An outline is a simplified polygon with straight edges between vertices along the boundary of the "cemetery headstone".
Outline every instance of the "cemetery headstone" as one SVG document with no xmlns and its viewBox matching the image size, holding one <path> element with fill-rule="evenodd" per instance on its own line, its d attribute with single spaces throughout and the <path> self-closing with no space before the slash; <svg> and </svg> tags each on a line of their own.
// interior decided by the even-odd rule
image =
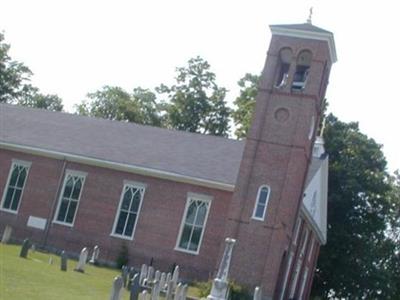
<svg viewBox="0 0 400 300">
<path fill-rule="evenodd" d="M 31 248 L 31 252 L 34 253 L 35 253 L 36 249 L 36 245 L 34 244 L 32 244 Z"/>
<path fill-rule="evenodd" d="M 10 241 L 12 232 L 12 227 L 8 225 L 6 225 L 6 226 L 3 233 L 1 243 L 6 244 Z"/>
<path fill-rule="evenodd" d="M 97 245 L 95 246 L 94 247 L 93 252 L 90 260 L 89 263 L 96 265 L 98 264 L 98 259 L 100 252 L 99 246 Z"/>
<path fill-rule="evenodd" d="M 124 265 L 123 267 L 122 265 L 122 274 L 123 286 L 125 287 L 127 286 L 127 282 L 129 274 L 129 267 Z"/>
<path fill-rule="evenodd" d="M 144 283 L 145 278 L 147 277 L 147 273 L 148 269 L 147 270 L 147 265 L 143 264 L 141 268 L 139 281 L 142 286 Z"/>
<path fill-rule="evenodd" d="M 30 247 L 30 243 L 29 239 L 25 239 L 23 242 L 22 247 L 21 245 L 20 257 L 23 258 L 27 258 L 28 252 Z"/>
<path fill-rule="evenodd" d="M 179 278 L 179 266 L 176 266 L 173 273 L 172 277 L 171 281 L 172 280 L 173 284 L 173 288 L 174 290 L 177 286 L 177 285 Z"/>
<path fill-rule="evenodd" d="M 187 293 L 188 289 L 188 285 L 186 284 L 182 287 L 180 297 L 181 300 L 186 300 Z"/>
<path fill-rule="evenodd" d="M 131 281 L 130 290 L 130 300 L 138 300 L 139 295 L 141 290 L 139 280 L 140 282 L 140 276 L 139 274 L 135 274 L 132 279 Z"/>
<path fill-rule="evenodd" d="M 111 291 L 110 300 L 120 300 L 122 296 L 123 288 L 123 283 L 121 275 L 114 278 L 114 279 Z"/>
<path fill-rule="evenodd" d="M 84 273 L 85 268 L 88 255 L 88 251 L 86 247 L 84 247 L 81 251 L 79 258 L 78 264 L 74 270 L 75 271 L 79 272 Z"/>
<path fill-rule="evenodd" d="M 139 300 L 148 300 L 147 294 L 148 296 L 148 294 L 146 290 L 143 290 L 142 293 L 139 294 Z"/>
<path fill-rule="evenodd" d="M 160 292 L 160 286 L 159 281 L 155 280 L 154 281 L 151 292 L 151 300 L 158 300 Z"/>
<path fill-rule="evenodd" d="M 174 290 L 173 288 L 173 284 L 172 280 L 168 280 L 170 281 L 167 281 L 167 287 L 165 300 L 172 300 L 173 298 L 173 294 Z M 170 274 L 169 272 L 168 274 Z"/>
<path fill-rule="evenodd" d="M 161 272 L 160 281 L 160 288 L 161 290 L 165 290 L 166 284 L 166 274 L 164 271 L 162 274 Z"/>
<path fill-rule="evenodd" d="M 261 289 L 257 286 L 254 291 L 254 293 L 253 300 L 259 300 L 263 299 L 261 297 Z"/>
<path fill-rule="evenodd" d="M 181 292 L 183 287 L 181 283 L 180 283 L 176 286 L 175 290 L 175 294 L 173 299 L 176 300 L 182 300 L 180 299 L 181 297 Z"/>
<path fill-rule="evenodd" d="M 129 270 L 128 274 L 127 285 L 127 289 L 130 290 L 132 282 L 134 276 L 137 272 L 136 271 L 132 266 Z"/>
<path fill-rule="evenodd" d="M 158 269 L 155 273 L 154 280 L 160 281 L 161 273 Z"/>
<path fill-rule="evenodd" d="M 66 252 L 63 250 L 61 253 L 61 263 L 60 267 L 61 271 L 67 271 L 67 262 L 68 258 Z"/>
<path fill-rule="evenodd" d="M 212 287 L 210 295 L 208 295 L 207 300 L 225 300 L 227 295 L 228 287 L 228 276 L 231 258 L 234 244 L 235 244 L 236 240 L 231 238 L 226 238 L 225 243 L 225 248 L 224 252 L 216 277 L 213 281 Z"/>
</svg>

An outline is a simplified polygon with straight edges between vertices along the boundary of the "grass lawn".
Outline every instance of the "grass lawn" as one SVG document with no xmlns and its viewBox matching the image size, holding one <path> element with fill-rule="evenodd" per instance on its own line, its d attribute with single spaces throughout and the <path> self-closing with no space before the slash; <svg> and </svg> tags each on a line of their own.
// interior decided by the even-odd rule
<svg viewBox="0 0 400 300">
<path fill-rule="evenodd" d="M 68 260 L 68 271 L 64 272 L 60 270 L 60 257 L 52 254 L 42 253 L 37 251 L 34 253 L 30 252 L 27 259 L 19 258 L 20 246 L 10 245 L 4 245 L 0 243 L 0 300 L 17 300 L 21 299 L 36 300 L 101 300 L 109 298 L 112 284 L 114 277 L 120 274 L 119 270 L 96 267 L 88 264 L 85 269 L 85 273 L 81 273 L 73 271 L 77 262 L 74 260 Z M 129 300 L 129 293 L 125 291 L 123 297 L 124 300 Z M 53 264 L 49 264 L 49 257 L 52 257 Z"/>
<path fill-rule="evenodd" d="M 69 259 L 67 272 L 60 271 L 60 257 L 52 254 L 36 251 L 34 254 L 30 251 L 27 259 L 19 258 L 21 246 L 11 245 L 5 245 L 0 243 L 0 300 L 90 300 L 98 300 L 109 299 L 112 284 L 114 277 L 121 274 L 118 270 L 95 266 L 87 264 L 85 269 L 85 273 L 81 273 L 73 271 L 77 263 L 76 260 Z M 200 294 L 197 287 L 189 286 L 188 295 L 194 296 Z M 129 292 L 124 289 L 123 300 L 129 300 Z M 51 256 L 53 263 L 48 264 Z"/>
</svg>

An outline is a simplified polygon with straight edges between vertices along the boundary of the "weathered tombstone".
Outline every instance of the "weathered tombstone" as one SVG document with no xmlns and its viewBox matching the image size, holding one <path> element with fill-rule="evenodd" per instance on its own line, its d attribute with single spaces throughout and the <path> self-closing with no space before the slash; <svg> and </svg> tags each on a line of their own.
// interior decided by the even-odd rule
<svg viewBox="0 0 400 300">
<path fill-rule="evenodd" d="M 166 285 L 169 285 L 167 284 L 171 281 L 172 275 L 169 271 L 169 273 L 167 273 L 166 281 Z"/>
<path fill-rule="evenodd" d="M 49 258 L 49 263 L 48 261 L 49 265 L 51 265 L 53 264 L 53 259 L 51 255 Z"/>
<path fill-rule="evenodd" d="M 161 290 L 165 290 L 166 282 L 166 274 L 164 271 L 162 274 L 161 272 L 160 281 L 160 288 Z"/>
<path fill-rule="evenodd" d="M 141 268 L 139 280 L 140 285 L 143 285 L 144 283 L 144 281 L 147 276 L 147 272 L 148 270 L 147 265 L 143 264 Z"/>
<path fill-rule="evenodd" d="M 139 294 L 139 298 L 137 299 L 142 300 L 147 300 L 148 296 L 147 298 L 147 294 L 148 294 L 146 290 L 143 290 L 142 293 Z"/>
<path fill-rule="evenodd" d="M 153 279 L 154 272 L 154 268 L 151 266 L 148 267 L 147 282 L 151 282 Z"/>
<path fill-rule="evenodd" d="M 176 266 L 173 273 L 172 277 L 171 281 L 172 280 L 173 284 L 173 288 L 174 290 L 177 286 L 177 285 L 179 278 L 179 266 Z"/>
<path fill-rule="evenodd" d="M 138 300 L 139 295 L 140 291 L 140 276 L 139 274 L 135 274 L 132 279 L 131 281 L 130 290 L 130 300 Z"/>
<path fill-rule="evenodd" d="M 182 288 L 181 290 L 180 297 L 181 300 L 186 300 L 187 293 L 188 289 L 188 285 L 186 283 Z"/>
<path fill-rule="evenodd" d="M 12 231 L 12 227 L 8 225 L 6 225 L 6 226 L 3 233 L 1 243 L 6 244 L 8 243 L 11 237 Z"/>
<path fill-rule="evenodd" d="M 35 253 L 36 249 L 36 245 L 34 244 L 32 244 L 31 248 L 31 252 L 34 253 Z"/>
<path fill-rule="evenodd" d="M 130 290 L 132 282 L 134 276 L 137 272 L 136 271 L 132 266 L 129 270 L 128 274 L 127 285 L 127 289 Z"/>
<path fill-rule="evenodd" d="M 124 265 L 123 267 L 122 265 L 122 274 L 123 286 L 125 287 L 127 286 L 127 282 L 129 273 L 129 267 Z"/>
<path fill-rule="evenodd" d="M 68 258 L 66 252 L 63 250 L 61 253 L 61 265 L 60 267 L 61 271 L 67 271 L 67 262 Z"/>
<path fill-rule="evenodd" d="M 78 264 L 74 270 L 75 271 L 84 273 L 85 268 L 88 254 L 88 251 L 86 247 L 84 247 L 81 251 L 79 258 Z"/>
<path fill-rule="evenodd" d="M 23 242 L 22 247 L 21 245 L 20 257 L 23 258 L 27 258 L 28 252 L 30 247 L 30 243 L 29 239 L 25 239 Z"/>
<path fill-rule="evenodd" d="M 90 263 L 96 265 L 98 264 L 98 259 L 100 252 L 100 250 L 97 244 L 96 246 L 95 244 L 91 258 L 89 262 Z"/>
<path fill-rule="evenodd" d="M 225 238 L 225 248 L 224 252 L 218 271 L 216 278 L 213 281 L 212 287 L 210 295 L 206 298 L 209 300 L 225 300 L 227 295 L 228 287 L 228 276 L 231 258 L 234 244 L 235 244 L 236 240 L 231 238 Z"/>
<path fill-rule="evenodd" d="M 176 300 L 180 300 L 181 296 L 181 292 L 183 287 L 181 283 L 180 283 L 176 286 L 175 290 L 175 294 L 173 299 Z"/>
<path fill-rule="evenodd" d="M 154 280 L 154 281 L 158 280 L 156 281 L 160 281 L 161 273 L 158 269 L 155 273 Z"/>
<path fill-rule="evenodd" d="M 257 286 L 254 291 L 254 293 L 253 300 L 259 300 L 263 299 L 261 297 L 261 289 Z"/>
<path fill-rule="evenodd" d="M 167 287 L 165 300 L 172 300 L 173 298 L 173 294 L 174 290 L 173 288 L 173 284 L 172 280 L 168 280 L 170 281 L 167 281 Z M 168 274 L 170 274 L 169 272 Z"/>
<path fill-rule="evenodd" d="M 155 280 L 154 281 L 151 292 L 151 300 L 158 300 L 160 293 L 160 286 L 159 281 Z"/>
<path fill-rule="evenodd" d="M 122 296 L 123 286 L 122 276 L 118 276 L 114 278 L 114 279 L 111 291 L 110 300 L 120 300 Z"/>
</svg>

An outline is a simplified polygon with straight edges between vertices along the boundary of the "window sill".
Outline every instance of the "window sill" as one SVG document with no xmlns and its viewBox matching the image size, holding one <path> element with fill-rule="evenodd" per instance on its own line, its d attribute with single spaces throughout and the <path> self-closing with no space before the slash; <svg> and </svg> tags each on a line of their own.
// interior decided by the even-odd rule
<svg viewBox="0 0 400 300">
<path fill-rule="evenodd" d="M 131 237 L 120 235 L 111 233 L 110 236 L 116 238 L 127 240 L 133 241 L 133 236 Z"/>
<path fill-rule="evenodd" d="M 18 214 L 18 212 L 16 209 L 15 211 L 10 209 L 0 208 L 0 211 L 7 212 L 5 213 L 10 213 L 16 215 Z"/>
<path fill-rule="evenodd" d="M 184 249 L 177 247 L 175 247 L 174 250 L 177 251 L 182 252 L 188 254 L 194 255 L 198 255 L 199 254 L 199 250 L 197 251 L 192 251 Z"/>
<path fill-rule="evenodd" d="M 252 215 L 251 219 L 257 221 L 261 221 L 261 222 L 265 221 L 265 218 L 260 218 L 253 216 Z"/>
<path fill-rule="evenodd" d="M 55 220 L 53 220 L 52 223 L 65 226 L 67 227 L 71 227 L 72 228 L 73 226 L 73 222 L 72 224 L 70 223 L 62 222 Z"/>
</svg>

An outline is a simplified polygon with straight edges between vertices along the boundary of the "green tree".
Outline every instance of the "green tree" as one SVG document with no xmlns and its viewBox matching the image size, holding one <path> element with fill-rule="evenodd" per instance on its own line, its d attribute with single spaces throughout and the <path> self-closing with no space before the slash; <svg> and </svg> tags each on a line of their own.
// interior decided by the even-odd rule
<svg viewBox="0 0 400 300">
<path fill-rule="evenodd" d="M 10 57 L 8 53 L 10 48 L 9 44 L 5 43 L 4 38 L 4 34 L 0 33 L 0 102 L 7 103 L 12 103 L 30 93 L 32 88 L 32 87 L 29 83 L 32 73 L 28 67 L 21 63 L 14 60 Z"/>
<path fill-rule="evenodd" d="M 397 299 L 400 294 L 399 260 L 396 249 L 396 242 L 387 234 L 395 218 L 393 198 L 389 197 L 392 189 L 386 169 L 386 161 L 380 146 L 376 142 L 360 132 L 357 123 L 343 123 L 330 114 L 326 119 L 325 142 L 326 149 L 330 156 L 328 202 L 328 244 L 321 249 L 315 276 L 312 294 L 323 298 L 370 299 Z"/>
<path fill-rule="evenodd" d="M 251 123 L 252 114 L 255 106 L 255 99 L 257 94 L 258 88 L 258 84 L 260 76 L 247 73 L 246 72 L 245 76 L 238 81 L 238 84 L 240 88 L 240 94 L 233 103 L 237 108 L 233 111 L 232 116 L 236 127 L 235 134 L 238 139 L 245 138 L 248 131 L 250 127 Z"/>
<path fill-rule="evenodd" d="M 53 94 L 49 94 L 45 95 L 38 92 L 37 89 L 33 89 L 34 92 L 32 94 L 30 93 L 19 99 L 18 98 L 17 104 L 19 105 L 31 107 L 36 108 L 45 109 L 55 111 L 62 111 L 63 109 L 62 99 L 58 96 Z"/>
<path fill-rule="evenodd" d="M 78 114 L 104 118 L 114 120 L 126 121 L 155 126 L 161 126 L 160 108 L 156 102 L 156 95 L 148 89 L 144 89 L 139 87 L 134 89 L 132 95 L 120 87 L 106 86 L 100 90 L 87 94 L 88 100 L 83 101 L 75 107 Z"/>
<path fill-rule="evenodd" d="M 216 83 L 216 77 L 214 73 L 210 71 L 210 66 L 207 61 L 199 57 L 189 59 L 187 67 L 177 68 L 176 84 L 169 87 L 163 84 L 156 90 L 161 94 L 165 94 L 167 98 L 163 105 L 167 124 L 168 127 L 186 131 L 223 136 L 228 136 L 229 126 L 230 110 L 225 102 L 226 89 L 218 86 Z"/>
</svg>

